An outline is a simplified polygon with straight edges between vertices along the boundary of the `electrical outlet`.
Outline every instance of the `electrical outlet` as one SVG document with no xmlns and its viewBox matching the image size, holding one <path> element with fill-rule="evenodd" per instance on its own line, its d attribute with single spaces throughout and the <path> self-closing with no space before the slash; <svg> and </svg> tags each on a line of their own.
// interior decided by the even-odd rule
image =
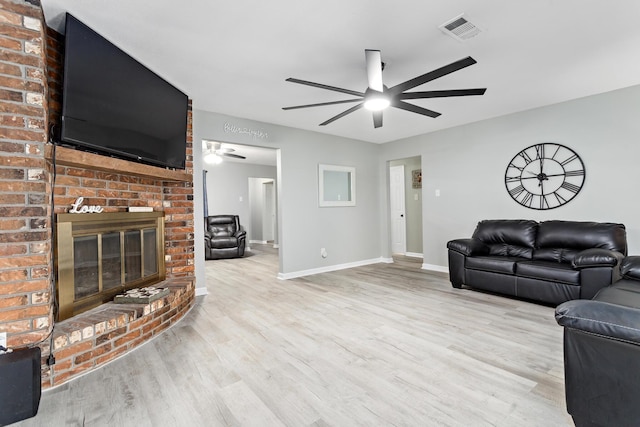
<svg viewBox="0 0 640 427">
<path fill-rule="evenodd" d="M 7 341 L 6 332 L 0 332 L 0 346 L 7 348 Z"/>
</svg>

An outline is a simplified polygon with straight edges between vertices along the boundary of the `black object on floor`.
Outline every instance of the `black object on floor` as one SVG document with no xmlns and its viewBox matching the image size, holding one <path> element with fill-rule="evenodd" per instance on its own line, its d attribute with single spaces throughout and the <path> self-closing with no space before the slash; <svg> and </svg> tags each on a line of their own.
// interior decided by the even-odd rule
<svg viewBox="0 0 640 427">
<path fill-rule="evenodd" d="M 41 352 L 39 347 L 23 349 L 0 355 L 0 426 L 6 425 L 35 416 L 38 410 L 41 394 Z"/>
</svg>

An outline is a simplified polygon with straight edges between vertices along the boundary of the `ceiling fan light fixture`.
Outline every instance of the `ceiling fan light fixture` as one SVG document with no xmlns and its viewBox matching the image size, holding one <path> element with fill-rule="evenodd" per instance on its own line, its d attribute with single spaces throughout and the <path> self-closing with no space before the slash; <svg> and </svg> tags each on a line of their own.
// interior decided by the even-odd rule
<svg viewBox="0 0 640 427">
<path fill-rule="evenodd" d="M 371 111 L 380 111 L 385 109 L 390 106 L 390 101 L 388 97 L 382 94 L 375 94 L 367 97 L 364 103 L 365 108 Z"/>
<path fill-rule="evenodd" d="M 221 155 L 211 152 L 207 154 L 206 154 L 203 159 L 206 163 L 213 164 L 218 164 L 222 163 L 223 159 Z"/>
</svg>

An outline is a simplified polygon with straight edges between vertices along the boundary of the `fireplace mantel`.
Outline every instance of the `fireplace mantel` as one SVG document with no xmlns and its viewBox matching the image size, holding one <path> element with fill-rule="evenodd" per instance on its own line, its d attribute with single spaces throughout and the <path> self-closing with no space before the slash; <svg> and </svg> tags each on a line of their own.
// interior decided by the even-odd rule
<svg viewBox="0 0 640 427">
<path fill-rule="evenodd" d="M 136 176 L 153 178 L 165 181 L 190 182 L 193 180 L 193 175 L 185 171 L 168 169 L 115 158 L 65 147 L 48 144 L 45 147 L 45 158 L 50 161 L 53 161 L 55 147 L 55 163 L 59 165 L 90 169 L 109 172 L 116 171 Z"/>
</svg>

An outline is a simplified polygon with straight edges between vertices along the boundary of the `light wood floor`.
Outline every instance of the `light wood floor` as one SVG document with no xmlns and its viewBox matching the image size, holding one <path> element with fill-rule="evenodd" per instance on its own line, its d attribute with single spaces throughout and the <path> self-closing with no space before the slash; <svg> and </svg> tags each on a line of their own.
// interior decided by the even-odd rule
<svg viewBox="0 0 640 427">
<path fill-rule="evenodd" d="M 572 426 L 563 402 L 562 329 L 554 321 L 553 308 L 474 291 L 453 289 L 445 277 L 421 271 L 419 262 L 404 260 L 395 264 L 380 264 L 284 281 L 277 280 L 277 252 L 266 246 L 254 245 L 251 256 L 242 259 L 207 261 L 207 284 L 209 292 L 181 322 L 144 346 L 96 371 L 43 394 L 38 415 L 16 426 L 241 426 Z"/>
</svg>

